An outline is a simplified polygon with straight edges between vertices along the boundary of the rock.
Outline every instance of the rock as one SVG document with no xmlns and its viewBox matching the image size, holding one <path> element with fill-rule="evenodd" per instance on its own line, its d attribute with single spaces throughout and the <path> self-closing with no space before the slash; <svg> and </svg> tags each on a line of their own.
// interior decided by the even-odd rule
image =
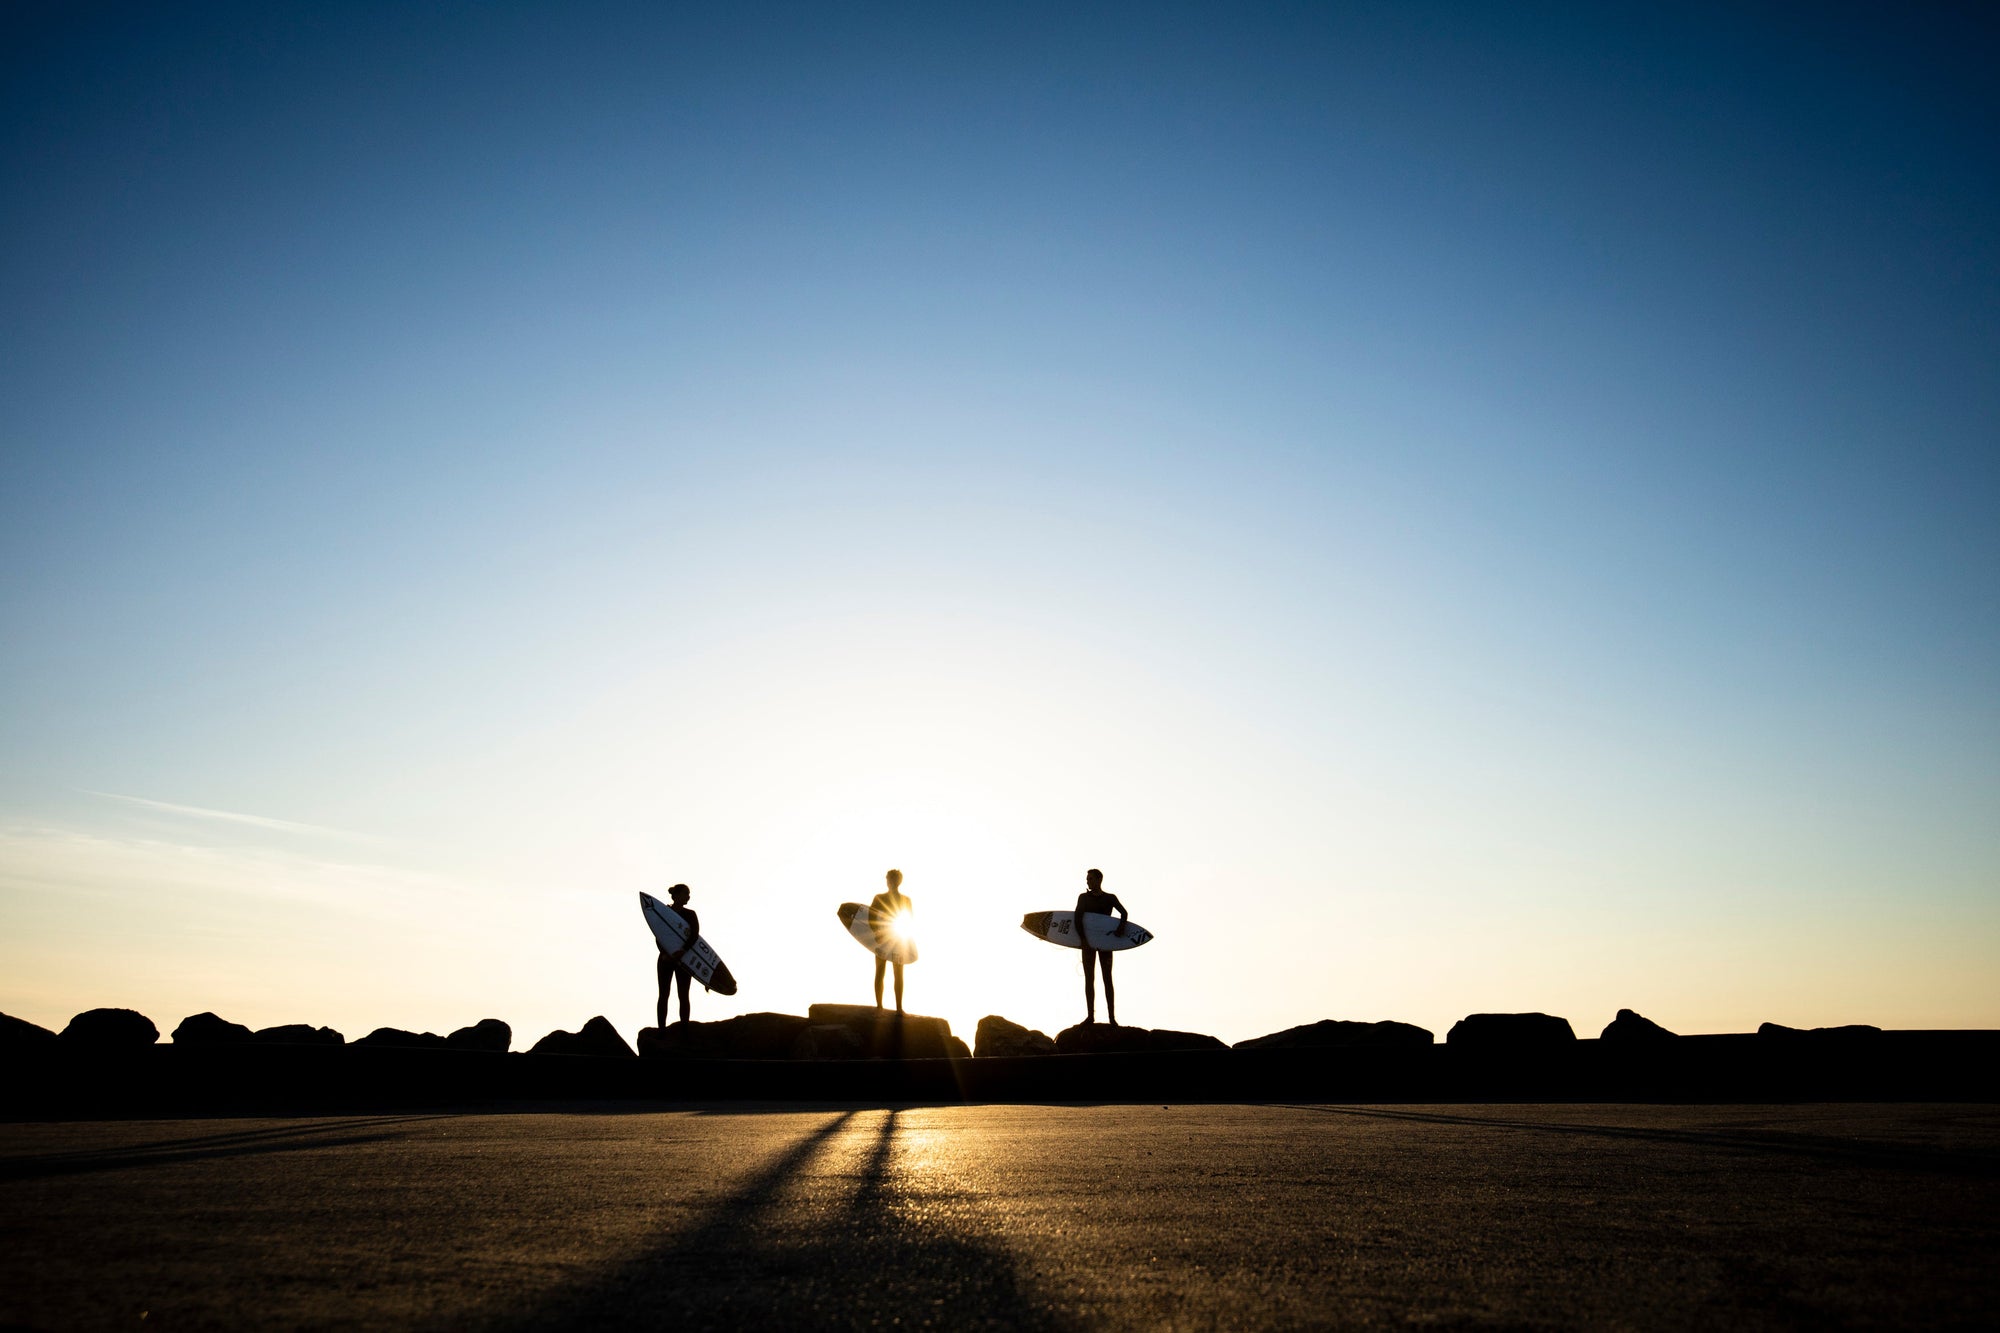
<svg viewBox="0 0 2000 1333">
<path fill-rule="evenodd" d="M 1235 1043 L 1234 1050 L 1340 1049 L 1402 1049 L 1433 1046 L 1435 1039 L 1431 1031 L 1414 1025 L 1393 1021 L 1369 1022 L 1324 1020 Z"/>
<path fill-rule="evenodd" d="M 997 1015 L 989 1015 L 980 1019 L 976 1029 L 974 1050 L 976 1057 L 1008 1057 L 1052 1055 L 1058 1053 L 1055 1041 L 1043 1032 L 1027 1028 Z"/>
<path fill-rule="evenodd" d="M 504 1053 L 511 1047 L 511 1027 L 500 1019 L 481 1019 L 476 1024 L 455 1030 L 444 1039 L 447 1048 Z"/>
<path fill-rule="evenodd" d="M 252 1041 L 258 1043 L 342 1046 L 346 1043 L 343 1034 L 329 1027 L 315 1028 L 307 1024 L 289 1024 L 260 1029 L 252 1034 Z"/>
<path fill-rule="evenodd" d="M 805 1017 L 760 1011 L 714 1022 L 677 1023 L 665 1028 L 645 1028 L 638 1033 L 638 1053 L 645 1058 L 780 1059 L 791 1057 L 797 1039 L 810 1023 Z"/>
<path fill-rule="evenodd" d="M 376 1029 L 353 1043 L 356 1047 L 389 1048 L 440 1049 L 445 1047 L 445 1038 L 430 1032 L 414 1032 L 386 1027 Z"/>
<path fill-rule="evenodd" d="M 150 1046 L 157 1042 L 159 1034 L 157 1028 L 149 1018 L 132 1010 L 119 1008 L 97 1008 L 76 1015 L 60 1035 L 65 1043 L 92 1049 L 131 1049 Z"/>
<path fill-rule="evenodd" d="M 1799 1029 L 1767 1022 L 1760 1025 L 1756 1034 L 1761 1037 L 1774 1038 L 1836 1040 L 1862 1038 L 1881 1035 L 1882 1029 L 1873 1025 L 1858 1024 L 1808 1029 Z"/>
<path fill-rule="evenodd" d="M 56 1033 L 31 1022 L 10 1015 L 0 1014 L 0 1048 L 14 1048 L 40 1046 L 60 1040 Z"/>
<path fill-rule="evenodd" d="M 839 1024 L 811 1024 L 800 1032 L 790 1053 L 794 1059 L 854 1059 L 864 1057 L 869 1053 L 859 1034 L 849 1027 Z"/>
<path fill-rule="evenodd" d="M 553 1031 L 531 1047 L 531 1053 L 636 1058 L 636 1052 L 602 1015 L 591 1018 L 578 1032 Z"/>
<path fill-rule="evenodd" d="M 1145 1052 L 1229 1049 L 1217 1038 L 1209 1035 L 1162 1029 L 1149 1029 L 1100 1023 L 1075 1025 L 1060 1032 L 1055 1039 L 1058 1052 L 1064 1054 Z"/>
<path fill-rule="evenodd" d="M 1554 1049 L 1571 1045 L 1575 1040 L 1573 1029 L 1566 1019 L 1536 1012 L 1512 1014 L 1474 1014 L 1458 1021 L 1447 1034 L 1446 1043 L 1456 1048 L 1498 1052 L 1520 1052 Z"/>
<path fill-rule="evenodd" d="M 212 1045 L 244 1043 L 251 1040 L 253 1034 L 247 1026 L 222 1019 L 212 1012 L 204 1012 L 184 1018 L 172 1034 L 171 1040 L 177 1045 Z"/>
<path fill-rule="evenodd" d="M 1678 1035 L 1629 1009 L 1620 1008 L 1612 1022 L 1603 1029 L 1599 1039 L 1614 1042 L 1654 1042 L 1677 1038 Z"/>
<path fill-rule="evenodd" d="M 812 1025 L 835 1025 L 845 1027 L 855 1034 L 867 1056 L 878 1058 L 958 1058 L 966 1047 L 952 1036 L 947 1020 L 936 1017 L 898 1013 L 868 1005 L 840 1004 L 816 1004 L 809 1006 L 809 1018 Z"/>
</svg>

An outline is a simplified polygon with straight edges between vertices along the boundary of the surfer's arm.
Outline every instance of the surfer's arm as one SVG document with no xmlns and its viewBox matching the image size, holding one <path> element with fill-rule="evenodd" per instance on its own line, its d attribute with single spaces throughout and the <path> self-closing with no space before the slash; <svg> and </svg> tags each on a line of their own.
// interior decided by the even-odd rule
<svg viewBox="0 0 2000 1333">
<path fill-rule="evenodd" d="M 1120 921 L 1113 933 L 1121 937 L 1125 934 L 1127 924 L 1129 920 L 1129 912 L 1115 894 L 1112 897 L 1112 906 L 1119 915 Z"/>
</svg>

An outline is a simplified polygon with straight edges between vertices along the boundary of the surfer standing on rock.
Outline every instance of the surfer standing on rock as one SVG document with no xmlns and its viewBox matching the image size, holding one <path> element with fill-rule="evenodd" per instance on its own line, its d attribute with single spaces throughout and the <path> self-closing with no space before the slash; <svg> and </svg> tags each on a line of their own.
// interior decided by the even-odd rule
<svg viewBox="0 0 2000 1333">
<path fill-rule="evenodd" d="M 662 947 L 657 961 L 658 993 L 656 1026 L 664 1028 L 671 993 L 677 981 L 679 990 L 679 1022 L 686 1023 L 690 1017 L 690 992 L 692 973 L 681 961 L 686 951 L 699 937 L 699 922 L 697 913 L 687 907 L 691 890 L 683 883 L 672 885 L 668 892 L 674 911 L 687 922 L 686 942 L 679 948 L 671 952 Z"/>
<path fill-rule="evenodd" d="M 906 927 L 907 919 L 913 908 L 911 900 L 901 892 L 902 872 L 896 868 L 886 871 L 887 890 L 872 899 L 868 909 L 868 928 L 878 941 L 894 941 L 900 939 Z M 878 951 L 875 958 L 874 985 L 875 1004 L 878 1009 L 883 1008 L 883 988 L 885 969 L 891 961 Z M 899 1015 L 903 1013 L 904 997 L 904 963 L 899 959 L 893 962 L 895 1007 Z"/>
<path fill-rule="evenodd" d="M 1109 1026 L 1118 1026 L 1115 1014 L 1115 994 L 1112 977 L 1114 955 L 1111 951 L 1093 950 L 1083 929 L 1083 918 L 1086 913 L 1110 914 L 1115 911 L 1120 919 L 1112 934 L 1125 936 L 1130 914 L 1116 895 L 1102 890 L 1103 873 L 1094 867 L 1087 872 L 1087 890 L 1076 899 L 1074 918 L 1083 957 L 1083 974 L 1087 1025 L 1094 1024 L 1095 999 L 1093 959 L 1102 971 Z"/>
</svg>

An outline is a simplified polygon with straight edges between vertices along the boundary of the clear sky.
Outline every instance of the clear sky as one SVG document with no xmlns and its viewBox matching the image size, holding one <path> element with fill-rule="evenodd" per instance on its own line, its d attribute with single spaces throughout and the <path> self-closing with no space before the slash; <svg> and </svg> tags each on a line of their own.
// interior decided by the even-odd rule
<svg viewBox="0 0 2000 1333">
<path fill-rule="evenodd" d="M 1469 1011 L 1546 1009 L 1591 1035 L 1623 1005 L 1685 1032 L 1787 1024 L 2000 1025 L 2000 22 L 1980 6 L 1058 6 L 58 5 L 0 11 L 0 1009 L 53 1026 L 95 1004 L 367 1030 L 509 1020 L 520 1043 L 603 1012 L 628 1033 L 652 1019 L 652 950 L 635 894 L 684 880 L 741 993 L 696 999 L 698 1018 L 868 998 L 870 964 L 833 915 L 900 866 L 923 927 L 909 1004 L 969 1029 L 991 1011 L 1052 1031 L 1082 1016 L 1075 958 L 1019 931 L 1022 912 L 1068 905 L 1094 865 L 1158 939 L 1118 964 L 1122 1019 L 1240 1038 L 1324 1017 L 1448 1024 Z"/>
</svg>

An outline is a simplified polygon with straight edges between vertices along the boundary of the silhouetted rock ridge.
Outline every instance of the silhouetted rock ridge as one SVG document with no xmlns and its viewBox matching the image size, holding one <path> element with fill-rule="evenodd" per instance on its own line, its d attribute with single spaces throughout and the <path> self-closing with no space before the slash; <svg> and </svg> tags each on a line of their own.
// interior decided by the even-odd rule
<svg viewBox="0 0 2000 1333">
<path fill-rule="evenodd" d="M 1599 1039 L 1612 1042 L 1654 1042 L 1677 1039 L 1677 1034 L 1627 1008 L 1620 1008 L 1613 1021 L 1603 1029 Z"/>
<path fill-rule="evenodd" d="M 1462 1049 L 1511 1053 L 1565 1046 L 1576 1041 L 1573 1029 L 1566 1019 L 1537 1012 L 1473 1014 L 1456 1022 L 1447 1035 L 1447 1044 Z"/>
<path fill-rule="evenodd" d="M 1434 1045 L 1434 1036 L 1428 1029 L 1395 1021 L 1365 1022 L 1337 1020 L 1323 1020 L 1235 1043 L 1233 1049 L 1244 1050 L 1339 1049 L 1367 1048 L 1371 1049 L 1425 1047 Z"/>
<path fill-rule="evenodd" d="M 144 1015 L 128 1009 L 116 1008 L 97 1008 L 75 1015 L 61 1034 L 62 1041 L 76 1046 L 97 1049 L 126 1049 L 149 1046 L 157 1042 L 159 1034 L 156 1025 Z"/>
</svg>

